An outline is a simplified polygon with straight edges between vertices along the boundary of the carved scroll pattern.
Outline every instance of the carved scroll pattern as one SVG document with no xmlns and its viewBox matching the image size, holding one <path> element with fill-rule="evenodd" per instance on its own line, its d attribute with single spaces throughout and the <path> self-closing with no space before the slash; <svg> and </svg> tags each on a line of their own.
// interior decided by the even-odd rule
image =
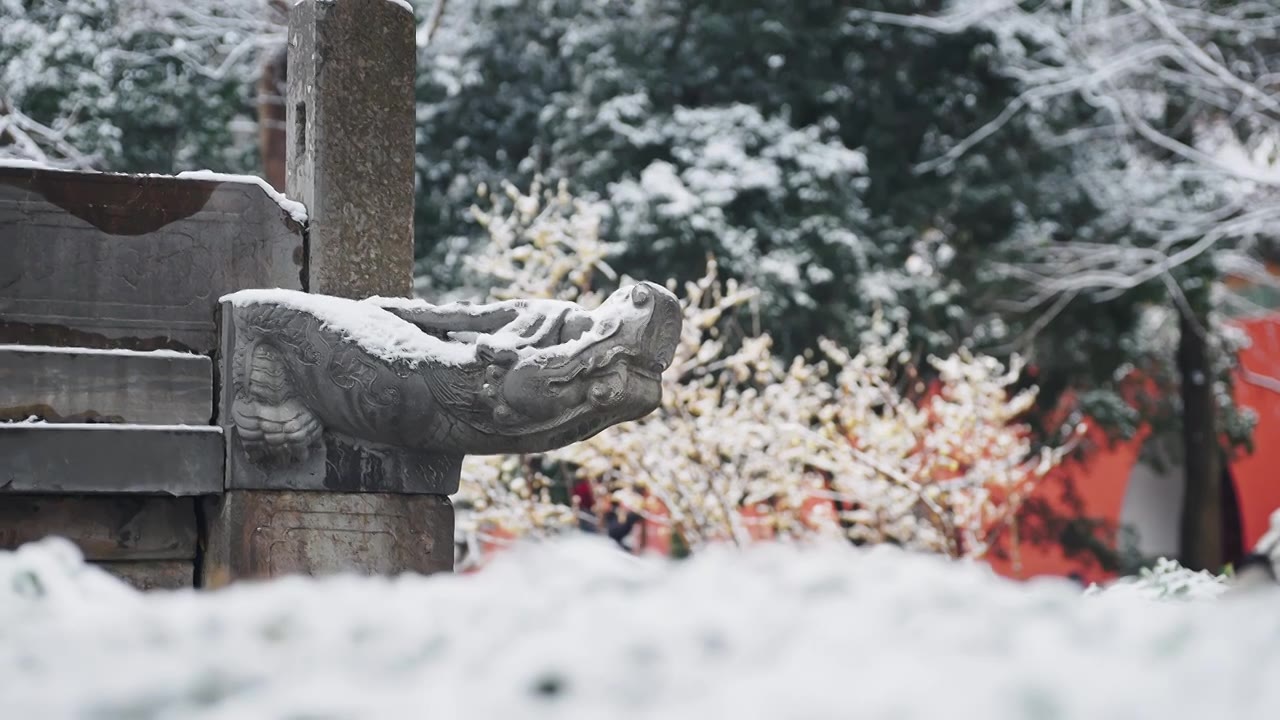
<svg viewBox="0 0 1280 720">
<path fill-rule="evenodd" d="M 354 391 L 362 403 L 375 408 L 388 408 L 399 404 L 402 396 L 400 390 L 388 381 L 380 384 L 380 380 L 385 380 L 384 376 L 394 374 L 387 369 L 378 365 L 367 354 L 350 345 L 338 347 L 330 357 L 327 367 L 327 375 L 335 385 L 346 390 Z"/>
</svg>

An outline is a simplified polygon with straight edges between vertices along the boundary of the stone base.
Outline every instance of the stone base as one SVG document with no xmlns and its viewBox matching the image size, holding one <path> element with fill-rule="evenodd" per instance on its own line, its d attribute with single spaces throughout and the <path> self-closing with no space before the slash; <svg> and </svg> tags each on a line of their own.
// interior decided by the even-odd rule
<svg viewBox="0 0 1280 720">
<path fill-rule="evenodd" d="M 429 574 L 453 569 L 454 512 L 448 496 L 246 490 L 228 490 L 224 496 L 205 499 L 208 536 L 202 571 L 202 585 L 207 588 L 221 587 L 235 580 L 268 578 L 291 574 L 322 575 L 348 572 L 364 574 L 393 575 L 406 572 Z"/>
</svg>

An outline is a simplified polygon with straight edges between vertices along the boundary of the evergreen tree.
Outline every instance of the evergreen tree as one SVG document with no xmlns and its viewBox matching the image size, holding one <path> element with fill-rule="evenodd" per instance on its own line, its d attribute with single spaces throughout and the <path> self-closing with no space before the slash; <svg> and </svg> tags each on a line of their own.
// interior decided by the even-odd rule
<svg viewBox="0 0 1280 720">
<path fill-rule="evenodd" d="M 1033 220 L 1070 228 L 1088 221 L 1093 208 L 1062 167 L 1063 152 L 1038 145 L 1032 131 L 1011 132 L 1004 142 L 922 174 L 918 167 L 999 112 L 1016 93 L 991 34 L 977 30 L 943 36 L 923 30 L 882 26 L 855 13 L 865 2 L 764 0 L 601 2 L 590 0 L 522 0 L 451 6 L 447 29 L 471 33 L 424 53 L 419 89 L 421 103 L 419 241 L 423 271 L 437 288 L 454 283 L 473 228 L 463 212 L 476 185 L 504 179 L 527 182 L 534 173 L 570 180 L 579 192 L 594 192 L 612 209 L 607 234 L 621 246 L 620 269 L 638 276 L 688 279 L 698 274 L 709 252 L 726 272 L 765 289 L 760 316 L 783 350 L 804 348 L 822 334 L 853 340 L 877 306 L 911 322 L 921 351 L 945 351 L 970 335 L 998 342 L 1008 325 L 993 320 L 989 301 L 1004 280 L 985 268 Z M 882 10 L 937 10 L 935 3 L 888 0 Z"/>
<path fill-rule="evenodd" d="M 0 0 L 0 154 L 34 158 L 64 166 L 128 172 L 166 172 L 205 168 L 244 173 L 254 168 L 251 92 L 258 50 L 274 43 L 284 30 L 266 6 L 252 0 L 188 3 L 177 0 L 65 0 L 57 3 L 40 0 Z"/>
</svg>

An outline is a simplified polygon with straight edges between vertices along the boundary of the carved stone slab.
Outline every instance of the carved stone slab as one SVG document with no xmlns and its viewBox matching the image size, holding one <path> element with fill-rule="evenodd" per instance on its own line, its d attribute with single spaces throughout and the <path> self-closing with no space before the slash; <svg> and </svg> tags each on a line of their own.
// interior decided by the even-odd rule
<svg viewBox="0 0 1280 720">
<path fill-rule="evenodd" d="M 237 182 L 76 172 L 0 166 L 0 339 L 0 343 L 143 349 L 165 348 L 210 353 L 217 345 L 215 314 L 219 296 L 239 289 L 261 287 L 303 288 L 304 229 L 257 185 Z"/>
<path fill-rule="evenodd" d="M 227 446 L 226 489 L 310 490 L 315 491 L 431 494 L 447 495 L 457 492 L 463 455 L 443 455 L 372 443 L 325 430 L 320 436 L 319 443 L 301 462 L 270 466 L 254 463 L 246 453 L 230 412 L 225 411 L 219 414 Z M 244 353 L 237 353 L 237 349 L 249 341 L 243 328 L 237 326 L 237 312 L 226 302 L 220 316 L 224 338 L 220 374 L 220 408 L 231 408 L 235 395 L 232 362 L 243 361 Z"/>
<path fill-rule="evenodd" d="M 175 353 L 171 351 L 144 352 L 34 346 L 0 346 L 0 421 L 21 421 L 33 417 L 50 422 L 72 422 L 99 421 L 144 424 L 208 424 L 212 421 L 214 385 L 211 360 L 206 356 Z"/>
<path fill-rule="evenodd" d="M 222 490 L 224 471 L 222 432 L 219 427 L 157 426 L 103 424 L 18 424 L 0 424 L 0 493 L 94 494 L 99 493 L 159 493 L 178 496 L 216 493 Z"/>
<path fill-rule="evenodd" d="M 428 494 L 453 494 L 458 488 L 463 456 L 444 456 L 369 443 L 326 431 L 321 436 L 319 449 L 302 462 L 285 467 L 266 467 L 250 462 L 232 425 L 223 428 L 227 438 L 227 489 L 257 489 Z"/>
<path fill-rule="evenodd" d="M 50 536 L 64 537 L 75 543 L 87 559 L 93 561 L 190 560 L 196 558 L 197 524 L 195 500 L 191 498 L 132 496 L 32 496 L 0 495 L 0 549 L 9 549 Z"/>
<path fill-rule="evenodd" d="M 429 573 L 452 570 L 454 521 L 452 505 L 446 496 L 253 491 L 232 491 L 222 496 L 205 500 L 209 522 L 209 542 L 202 569 L 203 587 L 220 587 L 235 579 L 275 577 L 290 574 L 320 575 L 347 572 L 366 574 Z"/>
</svg>

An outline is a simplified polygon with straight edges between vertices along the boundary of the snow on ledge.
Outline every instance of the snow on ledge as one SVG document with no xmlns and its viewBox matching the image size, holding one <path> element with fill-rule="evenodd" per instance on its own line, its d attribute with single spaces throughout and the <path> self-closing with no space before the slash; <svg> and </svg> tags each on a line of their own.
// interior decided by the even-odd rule
<svg viewBox="0 0 1280 720">
<path fill-rule="evenodd" d="M 412 14 L 414 10 L 411 4 L 406 0 L 386 0 L 386 1 L 399 6 Z M 295 6 L 300 5 L 306 0 L 294 0 L 293 5 Z M 331 2 L 334 0 L 326 0 Z M 327 1 L 325 0 L 317 0 L 320 1 Z"/>
<path fill-rule="evenodd" d="M 68 170 L 65 168 L 60 168 L 44 162 L 33 160 L 17 158 L 6 158 L 0 157 L 0 167 L 6 168 L 27 169 L 52 170 Z"/>
<path fill-rule="evenodd" d="M 220 434 L 224 431 L 220 426 L 204 425 L 112 423 L 107 422 L 97 423 L 75 423 L 49 422 L 37 419 L 28 419 L 21 421 L 0 423 L 0 429 L 19 427 L 25 429 L 36 426 L 42 431 L 94 430 L 191 432 Z"/>
<path fill-rule="evenodd" d="M 300 224 L 305 224 L 308 219 L 307 209 L 302 203 L 288 198 L 270 185 L 266 180 L 257 176 L 220 173 L 208 170 L 179 172 L 175 177 L 188 179 L 256 184 L 283 209 L 287 212 L 294 221 Z"/>
<path fill-rule="evenodd" d="M 19 352 L 34 353 L 89 355 L 98 355 L 179 359 L 208 358 L 204 355 L 165 349 L 147 351 L 143 351 L 124 349 L 107 349 L 75 347 L 10 344 L 0 344 L 0 352 L 13 351 Z"/>
<path fill-rule="evenodd" d="M 222 182 L 231 182 L 257 185 L 297 223 L 306 224 L 308 217 L 307 209 L 302 203 L 288 198 L 274 188 L 262 178 L 256 176 L 221 173 L 208 170 L 186 171 L 173 175 L 154 173 L 137 174 L 129 173 L 105 172 L 87 169 L 60 168 L 43 162 L 22 159 L 0 158 L 0 167 L 64 172 L 87 173 L 125 177 L 166 178 L 174 178 Z"/>
</svg>

